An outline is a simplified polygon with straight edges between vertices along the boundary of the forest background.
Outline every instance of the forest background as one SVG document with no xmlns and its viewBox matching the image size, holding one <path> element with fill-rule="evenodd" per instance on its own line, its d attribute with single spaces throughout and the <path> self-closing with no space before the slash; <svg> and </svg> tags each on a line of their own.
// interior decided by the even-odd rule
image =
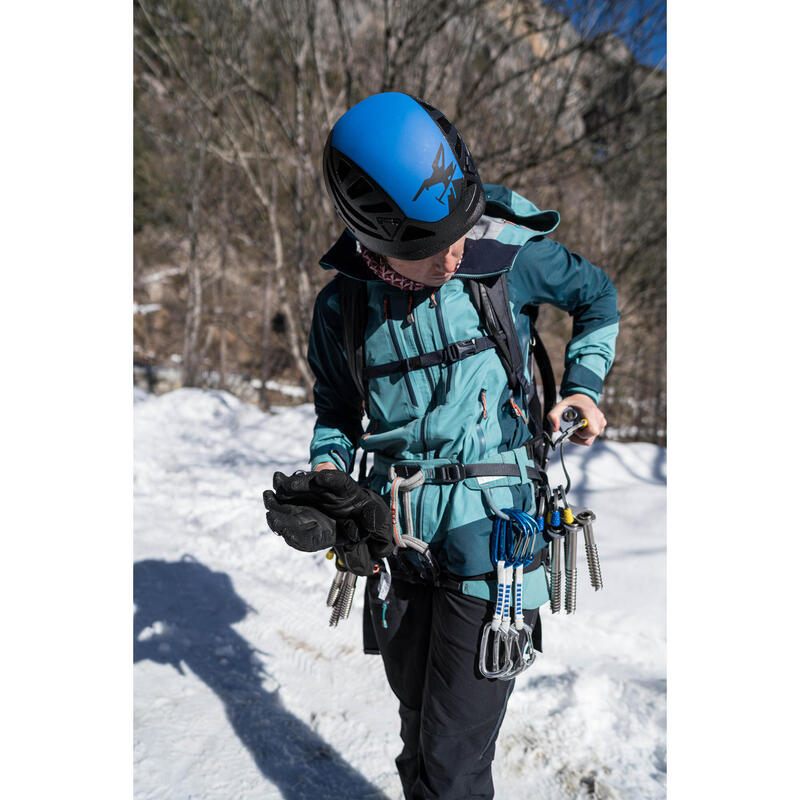
<svg viewBox="0 0 800 800">
<path fill-rule="evenodd" d="M 559 209 L 563 221 L 554 237 L 605 270 L 618 287 L 621 318 L 616 361 L 606 381 L 603 404 L 611 438 L 666 443 L 666 66 L 663 54 L 665 3 L 656 1 L 570 0 L 442 0 L 434 4 L 412 0 L 136 0 L 134 9 L 134 370 L 137 382 L 157 392 L 187 386 L 223 388 L 261 406 L 309 401 L 313 379 L 304 356 L 314 297 L 330 277 L 316 263 L 342 230 L 324 190 L 320 160 L 328 130 L 344 111 L 374 91 L 400 90 L 420 96 L 453 120 L 469 145 L 484 181 L 507 184 L 543 208 Z M 564 345 L 571 332 L 567 314 L 544 306 L 537 325 L 560 377 Z"/>
</svg>

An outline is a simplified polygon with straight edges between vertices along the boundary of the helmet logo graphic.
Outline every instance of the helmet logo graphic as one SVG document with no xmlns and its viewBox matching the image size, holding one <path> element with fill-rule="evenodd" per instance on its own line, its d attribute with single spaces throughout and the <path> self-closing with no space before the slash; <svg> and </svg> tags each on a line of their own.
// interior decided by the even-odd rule
<svg viewBox="0 0 800 800">
<path fill-rule="evenodd" d="M 455 171 L 455 162 L 451 161 L 449 165 L 445 168 L 445 153 L 443 144 L 439 143 L 439 148 L 431 166 L 432 170 L 432 174 L 423 181 L 412 201 L 417 200 L 422 192 L 434 186 L 440 182 L 444 187 L 441 195 L 436 198 L 440 203 L 444 204 L 444 197 L 449 192 L 451 204 L 456 200 L 455 190 L 452 183 L 452 179 Z"/>
</svg>

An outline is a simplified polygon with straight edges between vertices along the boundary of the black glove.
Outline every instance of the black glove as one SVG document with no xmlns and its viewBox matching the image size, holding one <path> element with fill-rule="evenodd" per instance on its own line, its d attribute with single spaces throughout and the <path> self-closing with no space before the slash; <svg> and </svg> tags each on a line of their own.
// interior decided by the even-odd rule
<svg viewBox="0 0 800 800">
<path fill-rule="evenodd" d="M 269 526 L 275 533 L 281 535 L 291 547 L 306 552 L 312 552 L 332 547 L 336 542 L 337 536 L 336 523 L 321 512 L 314 508 L 279 503 L 273 491 L 268 490 L 263 493 L 264 504 L 267 511 L 266 518 Z"/>
<path fill-rule="evenodd" d="M 369 540 L 360 538 L 359 528 L 353 520 L 345 519 L 337 522 L 315 508 L 279 502 L 274 491 L 268 490 L 263 493 L 264 504 L 267 509 L 267 522 L 272 530 L 283 537 L 287 543 L 294 548 L 306 552 L 313 552 L 333 547 L 338 559 L 338 566 L 359 575 L 366 576 L 373 574 L 375 561 L 370 551 Z"/>
<path fill-rule="evenodd" d="M 370 551 L 369 540 L 364 540 L 351 544 L 334 546 L 334 550 L 338 561 L 343 564 L 345 569 L 358 575 L 363 576 L 369 576 L 375 573 L 375 560 Z"/>
<path fill-rule="evenodd" d="M 275 494 L 280 503 L 315 508 L 338 522 L 348 520 L 355 523 L 360 534 L 358 538 L 367 540 L 372 558 L 379 559 L 389 555 L 395 547 L 392 531 L 391 515 L 388 507 L 378 494 L 361 486 L 345 473 L 337 470 L 322 470 L 317 472 L 297 472 L 289 477 L 277 471 L 273 479 Z"/>
</svg>

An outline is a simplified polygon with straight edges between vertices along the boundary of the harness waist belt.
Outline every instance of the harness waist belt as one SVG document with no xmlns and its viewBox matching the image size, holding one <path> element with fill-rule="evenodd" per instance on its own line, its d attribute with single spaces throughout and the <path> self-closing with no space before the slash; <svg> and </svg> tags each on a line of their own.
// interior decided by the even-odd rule
<svg viewBox="0 0 800 800">
<path fill-rule="evenodd" d="M 364 371 L 367 378 L 378 378 L 397 373 L 403 373 L 434 366 L 451 364 L 478 353 L 498 347 L 496 343 L 488 337 L 479 337 L 447 344 L 443 349 L 380 365 L 366 367 Z"/>
<path fill-rule="evenodd" d="M 424 473 L 426 482 L 430 483 L 449 484 L 457 483 L 467 478 L 478 477 L 519 477 L 520 469 L 516 464 L 496 463 L 483 464 L 481 463 L 469 464 L 453 463 L 436 467 L 423 468 L 418 465 L 412 464 L 405 465 L 399 464 L 394 465 L 396 475 L 401 478 L 408 478 L 420 471 Z M 540 468 L 528 466 L 526 470 L 529 478 L 534 481 L 543 481 L 545 476 Z"/>
</svg>

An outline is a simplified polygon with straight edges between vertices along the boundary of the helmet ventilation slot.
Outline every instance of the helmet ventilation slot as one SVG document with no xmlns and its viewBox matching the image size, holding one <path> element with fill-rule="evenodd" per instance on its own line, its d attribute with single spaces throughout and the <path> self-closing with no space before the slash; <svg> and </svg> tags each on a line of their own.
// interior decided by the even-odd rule
<svg viewBox="0 0 800 800">
<path fill-rule="evenodd" d="M 336 166 L 336 176 L 340 182 L 343 182 L 346 177 L 349 173 L 351 169 L 350 165 L 344 160 L 340 158 L 341 159 L 337 159 L 338 162 Z"/>
<path fill-rule="evenodd" d="M 401 236 L 401 241 L 412 241 L 427 238 L 435 235 L 435 232 L 431 230 L 412 225 L 408 225 L 403 232 Z"/>
<path fill-rule="evenodd" d="M 380 202 L 367 205 L 362 205 L 358 208 L 365 213 L 387 213 L 395 211 L 393 208 L 388 202 Z"/>
<path fill-rule="evenodd" d="M 347 196 L 351 199 L 356 199 L 366 194 L 374 191 L 374 187 L 366 180 L 362 177 L 359 177 L 347 190 Z"/>
</svg>

